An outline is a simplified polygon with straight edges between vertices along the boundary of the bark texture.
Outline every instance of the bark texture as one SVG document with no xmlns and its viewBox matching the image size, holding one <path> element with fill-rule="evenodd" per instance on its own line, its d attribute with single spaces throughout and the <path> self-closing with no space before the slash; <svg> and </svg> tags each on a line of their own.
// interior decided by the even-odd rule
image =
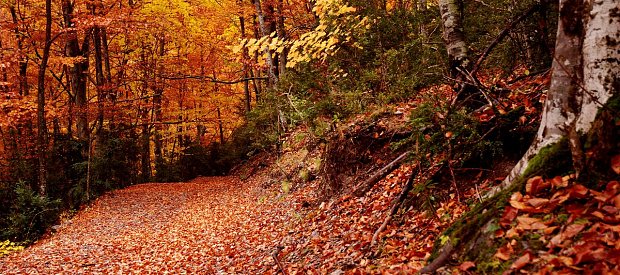
<svg viewBox="0 0 620 275">
<path fill-rule="evenodd" d="M 599 112 L 613 95 L 618 95 L 620 88 L 620 13 L 617 0 L 597 0 L 586 4 L 580 1 L 560 0 L 560 16 L 554 60 L 551 86 L 548 92 L 542 119 L 536 138 L 528 150 L 501 185 L 486 196 L 489 197 L 506 188 L 518 178 L 524 175 L 532 159 L 544 148 L 555 144 L 566 138 L 570 143 L 574 164 L 578 164 L 581 147 L 580 136 L 588 134 Z"/>
<path fill-rule="evenodd" d="M 461 5 L 460 0 L 439 0 L 439 5 L 443 28 L 443 38 L 445 42 L 450 63 L 451 72 L 454 77 L 458 72 L 456 69 L 460 67 L 467 68 L 470 64 L 467 47 L 464 36 L 460 5 Z"/>
<path fill-rule="evenodd" d="M 45 112 L 45 75 L 50 54 L 51 42 L 52 17 L 51 4 L 52 6 L 51 0 L 46 0 L 46 14 L 45 43 L 42 58 L 39 67 L 38 78 L 37 101 L 37 118 L 38 132 L 37 137 L 39 153 L 38 159 L 39 161 L 39 191 L 40 195 L 45 196 L 47 192 L 47 130 Z"/>
<path fill-rule="evenodd" d="M 89 42 L 90 36 L 87 30 L 81 50 L 79 45 L 78 34 L 73 23 L 74 13 L 74 5 L 72 1 L 67 0 L 63 0 L 62 5 L 63 17 L 66 29 L 67 36 L 65 47 L 65 56 L 73 58 L 81 58 L 72 66 L 68 68 L 68 80 L 72 96 L 77 109 L 78 115 L 76 126 L 78 139 L 86 142 L 89 138 L 89 134 L 87 112 L 87 78 L 89 62 L 88 63 L 89 53 Z M 89 150 L 85 148 L 85 153 Z"/>
</svg>

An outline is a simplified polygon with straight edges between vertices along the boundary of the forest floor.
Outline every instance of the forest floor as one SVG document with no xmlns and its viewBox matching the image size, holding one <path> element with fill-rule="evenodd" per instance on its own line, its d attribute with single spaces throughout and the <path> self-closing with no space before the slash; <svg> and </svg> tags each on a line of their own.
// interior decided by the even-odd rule
<svg viewBox="0 0 620 275">
<path fill-rule="evenodd" d="M 399 213 L 378 236 L 378 244 L 370 245 L 373 235 L 388 213 L 394 197 L 400 193 L 404 182 L 413 169 L 412 165 L 403 165 L 373 187 L 364 197 L 345 195 L 333 200 L 321 202 L 315 181 L 290 189 L 270 181 L 267 168 L 245 180 L 238 176 L 201 178 L 185 183 L 160 183 L 143 184 L 107 193 L 56 227 L 56 232 L 48 234 L 28 248 L 0 259 L 0 274 L 277 274 L 413 274 L 426 264 L 434 243 L 443 231 L 465 213 L 478 198 L 478 189 L 461 190 L 461 200 L 453 196 L 434 204 L 433 211 L 423 208 L 410 207 Z M 549 178 L 534 177 L 528 181 L 525 193 L 517 192 L 511 196 L 503 213 L 497 213 L 498 222 L 495 226 L 490 255 L 478 262 L 453 259 L 449 265 L 453 270 L 468 274 L 475 269 L 550 273 L 578 274 L 590 269 L 596 274 L 620 274 L 620 183 L 612 181 L 594 190 L 572 182 L 572 176 Z"/>
<path fill-rule="evenodd" d="M 440 206 L 439 213 L 457 213 L 439 223 L 421 212 L 411 211 L 397 224 L 390 224 L 383 233 L 385 240 L 371 250 L 369 246 L 373 233 L 380 225 L 389 207 L 393 196 L 399 193 L 402 182 L 412 170 L 411 166 L 404 165 L 374 187 L 365 198 L 345 196 L 336 201 L 319 203 L 315 191 L 317 186 L 309 184 L 291 191 L 283 191 L 280 185 L 268 184 L 268 173 L 259 173 L 244 181 L 237 176 L 206 178 L 199 178 L 187 183 L 142 184 L 105 194 L 57 227 L 57 231 L 49 234 L 25 250 L 0 259 L 0 274 L 141 274 L 145 273 L 200 274 L 274 274 L 283 269 L 289 274 L 320 274 L 359 271 L 375 273 L 390 271 L 415 271 L 422 267 L 432 247 L 432 241 L 446 226 L 464 211 L 464 206 L 454 202 Z"/>
<path fill-rule="evenodd" d="M 277 211 L 259 203 L 259 194 L 253 191 L 255 186 L 251 184 L 242 184 L 238 177 L 220 177 L 216 178 L 200 178 L 188 183 L 143 184 L 112 192 L 102 196 L 72 219 L 63 222 L 57 232 L 44 238 L 22 252 L 13 254 L 0 260 L 0 274 L 82 274 L 103 273 L 107 274 L 150 273 L 162 274 L 167 271 L 174 274 L 187 273 L 251 273 L 271 270 L 274 265 L 270 242 L 278 233 L 271 230 L 260 232 L 260 224 L 280 224 L 288 218 L 285 214 L 267 215 L 264 211 Z M 253 235 L 257 230 L 260 235 Z"/>
</svg>

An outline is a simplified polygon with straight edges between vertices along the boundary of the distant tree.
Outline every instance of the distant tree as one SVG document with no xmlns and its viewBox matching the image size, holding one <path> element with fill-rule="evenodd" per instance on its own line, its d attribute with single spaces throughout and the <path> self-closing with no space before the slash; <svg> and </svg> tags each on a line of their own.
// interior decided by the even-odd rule
<svg viewBox="0 0 620 275">
<path fill-rule="evenodd" d="M 37 137 L 39 153 L 38 160 L 39 158 L 39 192 L 42 196 L 46 196 L 47 186 L 47 169 L 46 165 L 47 153 L 47 130 L 45 114 L 45 76 L 49 59 L 52 40 L 51 36 L 52 28 L 52 21 L 51 0 L 46 0 L 45 9 L 46 9 L 45 16 L 45 37 L 43 53 L 40 65 L 39 66 L 38 83 L 37 96 L 37 111 L 38 133 Z"/>
</svg>

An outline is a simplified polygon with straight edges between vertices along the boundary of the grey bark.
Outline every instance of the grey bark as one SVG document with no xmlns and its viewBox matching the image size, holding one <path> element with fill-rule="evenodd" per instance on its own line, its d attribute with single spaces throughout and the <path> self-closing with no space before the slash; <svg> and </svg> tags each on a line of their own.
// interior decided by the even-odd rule
<svg viewBox="0 0 620 275">
<path fill-rule="evenodd" d="M 468 53 L 468 50 L 463 31 L 463 26 L 461 12 L 460 8 L 461 4 L 461 0 L 439 0 L 439 5 L 443 28 L 443 38 L 447 49 L 452 77 L 456 76 L 458 72 L 458 68 L 468 68 L 470 64 Z"/>
<path fill-rule="evenodd" d="M 593 1 L 590 6 L 579 1 L 561 0 L 559 21 L 551 85 L 548 91 L 540 127 L 533 143 L 502 184 L 486 196 L 488 197 L 509 186 L 516 179 L 524 175 L 531 159 L 537 155 L 544 148 L 567 138 L 570 143 L 574 164 L 581 165 L 582 159 L 579 136 L 588 134 L 599 113 L 612 96 L 618 96 L 620 87 L 620 15 L 617 0 L 605 0 Z M 575 167 L 578 171 L 583 167 Z"/>
</svg>

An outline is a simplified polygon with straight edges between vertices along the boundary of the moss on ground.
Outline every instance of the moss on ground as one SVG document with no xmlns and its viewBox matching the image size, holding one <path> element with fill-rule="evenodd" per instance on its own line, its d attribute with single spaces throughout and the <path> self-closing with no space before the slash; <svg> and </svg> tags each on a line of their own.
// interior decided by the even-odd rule
<svg viewBox="0 0 620 275">
<path fill-rule="evenodd" d="M 523 191 L 527 179 L 535 175 L 550 175 L 561 171 L 565 173 L 572 169 L 571 155 L 567 139 L 563 139 L 544 148 L 529 161 L 528 166 L 523 175 L 518 178 L 507 188 L 490 198 L 476 205 L 453 224 L 435 241 L 433 252 L 428 262 L 438 257 L 442 248 L 448 240 L 456 249 L 452 252 L 456 254 L 459 262 L 474 261 L 477 265 L 477 272 L 481 274 L 492 273 L 500 273 L 510 266 L 495 260 L 494 253 L 506 242 L 491 242 L 487 240 L 493 234 L 492 230 L 484 230 L 489 225 L 495 223 L 509 201 L 510 196 L 515 192 Z"/>
</svg>

